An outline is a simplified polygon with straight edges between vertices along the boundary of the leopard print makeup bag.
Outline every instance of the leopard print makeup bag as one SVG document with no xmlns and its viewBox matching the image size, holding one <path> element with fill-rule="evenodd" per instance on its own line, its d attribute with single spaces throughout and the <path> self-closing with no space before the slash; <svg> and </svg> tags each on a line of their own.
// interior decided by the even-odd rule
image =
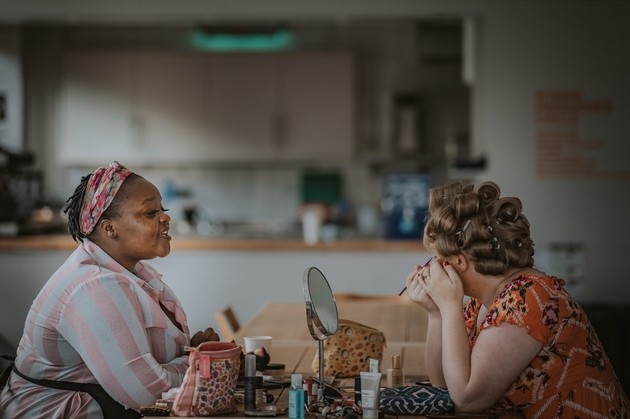
<svg viewBox="0 0 630 419">
<path fill-rule="evenodd" d="M 378 360 L 380 366 L 386 341 L 383 333 L 375 328 L 347 319 L 339 319 L 337 332 L 324 341 L 324 375 L 342 378 L 359 376 L 361 371 L 368 371 L 370 358 Z M 319 370 L 319 357 L 317 353 L 312 363 L 312 370 L 317 374 Z"/>
</svg>

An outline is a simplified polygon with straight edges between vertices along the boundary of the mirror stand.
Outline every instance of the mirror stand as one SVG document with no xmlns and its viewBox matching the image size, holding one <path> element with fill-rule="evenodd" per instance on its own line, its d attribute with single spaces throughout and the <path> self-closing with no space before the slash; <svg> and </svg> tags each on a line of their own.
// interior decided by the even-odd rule
<svg viewBox="0 0 630 419">
<path fill-rule="evenodd" d="M 323 401 L 324 397 L 324 385 L 325 381 L 324 370 L 324 362 L 325 356 L 324 341 L 329 337 L 317 332 L 314 326 L 314 320 L 312 306 L 308 301 L 306 305 L 306 310 L 307 322 L 311 336 L 316 340 L 318 340 L 318 352 L 319 368 L 318 375 L 319 383 L 317 395 L 317 399 L 318 403 Z"/>
<path fill-rule="evenodd" d="M 325 379 L 324 374 L 324 359 L 325 359 L 324 355 L 325 350 L 324 349 L 324 339 L 318 341 L 319 366 L 319 380 L 320 384 L 318 388 L 317 401 L 322 402 L 324 398 Z"/>
</svg>

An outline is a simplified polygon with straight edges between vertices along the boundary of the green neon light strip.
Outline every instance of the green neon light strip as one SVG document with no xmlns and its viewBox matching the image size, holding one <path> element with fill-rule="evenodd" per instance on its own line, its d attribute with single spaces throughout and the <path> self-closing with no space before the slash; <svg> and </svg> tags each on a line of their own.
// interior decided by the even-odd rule
<svg viewBox="0 0 630 419">
<path fill-rule="evenodd" d="M 191 46 L 197 49 L 208 51 L 226 52 L 233 51 L 264 51 L 290 49 L 294 44 L 294 39 L 291 33 L 286 30 L 279 30 L 272 34 L 268 35 L 258 34 L 254 35 L 207 34 L 200 30 L 196 30 L 191 34 L 190 41 Z"/>
</svg>

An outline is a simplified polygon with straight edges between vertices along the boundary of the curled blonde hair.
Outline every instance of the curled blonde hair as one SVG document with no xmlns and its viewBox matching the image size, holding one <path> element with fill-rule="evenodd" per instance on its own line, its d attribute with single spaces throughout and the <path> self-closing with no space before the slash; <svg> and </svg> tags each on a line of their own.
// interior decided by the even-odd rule
<svg viewBox="0 0 630 419">
<path fill-rule="evenodd" d="M 527 218 L 522 213 L 522 205 L 520 199 L 513 197 L 500 197 L 500 188 L 493 182 L 484 182 L 475 187 L 457 182 L 430 189 L 429 198 L 429 214 L 425 225 L 423 243 L 442 257 L 464 254 L 473 262 L 477 272 L 488 275 L 502 275 L 510 268 L 532 267 L 534 250 Z"/>
</svg>

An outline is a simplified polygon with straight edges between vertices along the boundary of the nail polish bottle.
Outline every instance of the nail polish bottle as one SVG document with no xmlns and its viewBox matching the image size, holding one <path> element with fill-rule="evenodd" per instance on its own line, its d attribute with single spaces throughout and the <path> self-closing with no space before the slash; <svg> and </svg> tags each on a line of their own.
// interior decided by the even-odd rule
<svg viewBox="0 0 630 419">
<path fill-rule="evenodd" d="M 387 387 L 402 387 L 404 384 L 404 372 L 402 368 L 400 355 L 392 355 L 392 368 L 387 369 Z"/>
</svg>

